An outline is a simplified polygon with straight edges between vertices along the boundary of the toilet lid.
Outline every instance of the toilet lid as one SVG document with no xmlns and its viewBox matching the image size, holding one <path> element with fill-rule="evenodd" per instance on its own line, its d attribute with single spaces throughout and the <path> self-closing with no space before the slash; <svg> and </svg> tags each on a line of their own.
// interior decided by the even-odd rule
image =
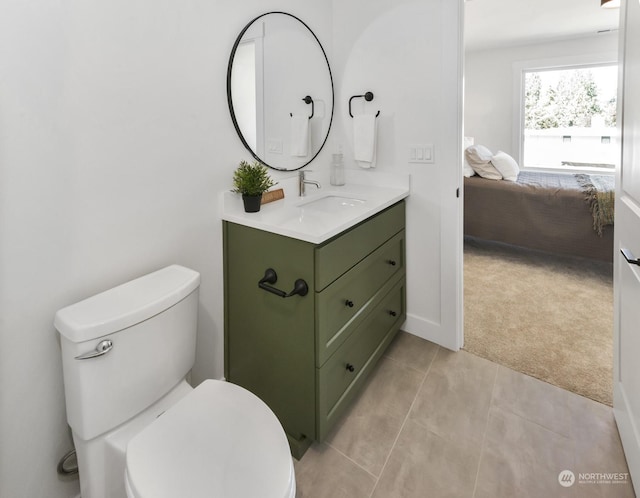
<svg viewBox="0 0 640 498">
<path fill-rule="evenodd" d="M 137 498 L 245 498 L 252 497 L 273 498 L 288 498 L 295 487 L 292 459 L 284 430 L 276 417 L 264 402 L 248 391 L 236 385 L 222 381 L 208 380 L 201 384 L 134 437 L 128 444 L 126 455 L 126 478 L 129 491 Z"/>
</svg>

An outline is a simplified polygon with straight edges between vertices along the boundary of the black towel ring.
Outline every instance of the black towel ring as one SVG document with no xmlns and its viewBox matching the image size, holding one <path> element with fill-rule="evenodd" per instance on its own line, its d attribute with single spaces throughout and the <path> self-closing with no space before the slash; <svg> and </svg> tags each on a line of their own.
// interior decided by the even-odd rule
<svg viewBox="0 0 640 498">
<path fill-rule="evenodd" d="M 311 104 L 312 108 L 312 111 L 310 117 L 309 115 L 309 119 L 313 118 L 314 114 L 314 102 L 312 98 L 313 97 L 306 95 L 302 100 L 307 104 Z M 291 118 L 293 115 L 291 112 L 290 114 Z"/>
<path fill-rule="evenodd" d="M 374 95 L 372 92 L 368 91 L 363 95 L 356 95 L 352 96 L 349 100 L 349 114 L 352 118 L 354 117 L 352 113 L 351 107 L 351 103 L 354 98 L 363 98 L 368 102 L 372 101 L 374 97 Z M 378 110 L 377 114 L 374 116 L 377 117 L 380 115 L 380 111 Z"/>
</svg>

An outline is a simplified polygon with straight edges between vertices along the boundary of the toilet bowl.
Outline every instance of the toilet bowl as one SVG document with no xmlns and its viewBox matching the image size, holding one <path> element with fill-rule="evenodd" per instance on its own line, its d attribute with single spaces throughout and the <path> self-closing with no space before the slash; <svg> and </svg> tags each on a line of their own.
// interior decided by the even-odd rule
<svg viewBox="0 0 640 498">
<path fill-rule="evenodd" d="M 67 416 L 77 453 L 82 498 L 294 498 L 296 489 L 293 462 L 285 433 L 277 418 L 264 402 L 245 389 L 224 381 L 206 380 L 194 389 L 185 380 L 194 363 L 200 274 L 185 267 L 172 265 L 57 311 L 54 323 L 60 333 Z"/>
<path fill-rule="evenodd" d="M 285 433 L 272 411 L 257 397 L 241 387 L 221 381 L 206 380 L 128 442 L 126 454 L 125 487 L 128 498 L 222 497 L 227 498 L 294 498 L 296 488 L 292 461 Z"/>
</svg>

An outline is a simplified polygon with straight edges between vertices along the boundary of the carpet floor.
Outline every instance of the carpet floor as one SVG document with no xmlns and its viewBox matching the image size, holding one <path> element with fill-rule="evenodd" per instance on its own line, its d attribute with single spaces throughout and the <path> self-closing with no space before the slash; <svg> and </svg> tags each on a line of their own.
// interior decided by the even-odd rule
<svg viewBox="0 0 640 498">
<path fill-rule="evenodd" d="M 464 310 L 465 350 L 477 355 L 562 388 L 608 405 L 612 405 L 613 301 L 612 264 L 527 250 L 502 244 L 465 238 L 464 255 Z"/>
</svg>

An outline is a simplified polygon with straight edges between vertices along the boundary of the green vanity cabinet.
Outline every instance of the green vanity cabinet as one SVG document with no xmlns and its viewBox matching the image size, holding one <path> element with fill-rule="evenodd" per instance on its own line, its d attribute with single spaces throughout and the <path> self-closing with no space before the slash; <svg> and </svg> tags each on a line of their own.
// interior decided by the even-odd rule
<svg viewBox="0 0 640 498">
<path fill-rule="evenodd" d="M 400 202 L 321 244 L 315 244 L 230 222 L 224 221 L 225 373 L 227 380 L 247 388 L 266 402 L 278 417 L 288 435 L 294 456 L 299 458 L 314 440 L 322 441 L 347 407 L 406 318 L 405 263 L 405 201 Z M 289 293 L 300 278 L 306 282 L 309 293 L 284 298 L 258 286 L 267 269 L 274 270 L 278 278 L 269 280 L 265 285 Z"/>
</svg>

